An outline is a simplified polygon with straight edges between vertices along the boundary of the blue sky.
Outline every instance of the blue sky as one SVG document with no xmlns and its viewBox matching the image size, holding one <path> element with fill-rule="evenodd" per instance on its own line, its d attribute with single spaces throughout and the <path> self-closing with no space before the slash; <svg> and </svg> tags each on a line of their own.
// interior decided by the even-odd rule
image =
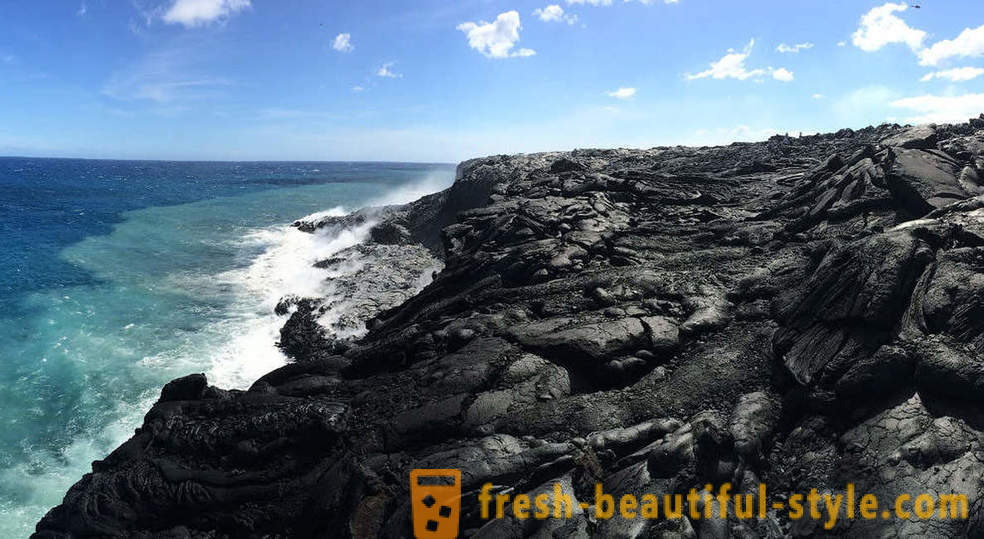
<svg viewBox="0 0 984 539">
<path fill-rule="evenodd" d="M 984 111 L 984 11 L 979 0 L 923 0 L 919 9 L 904 3 L 851 0 L 746 1 L 700 0 L 417 0 L 411 1 L 263 0 L 75 0 L 40 2 L 0 0 L 0 154 L 105 158 L 253 160 L 389 160 L 453 162 L 480 155 L 589 147 L 648 147 L 673 144 L 710 144 L 763 139 L 777 132 L 814 132 L 892 122 L 960 121 Z"/>
</svg>

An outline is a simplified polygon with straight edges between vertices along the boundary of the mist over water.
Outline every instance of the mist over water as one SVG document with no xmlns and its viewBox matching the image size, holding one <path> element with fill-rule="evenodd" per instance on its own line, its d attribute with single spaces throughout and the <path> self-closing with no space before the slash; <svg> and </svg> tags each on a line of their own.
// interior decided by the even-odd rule
<svg viewBox="0 0 984 539">
<path fill-rule="evenodd" d="M 286 294 L 312 295 L 324 292 L 326 273 L 311 264 L 364 239 L 369 227 L 335 234 L 304 234 L 288 225 L 297 218 L 323 210 L 339 215 L 365 205 L 407 202 L 451 184 L 454 169 L 448 166 L 345 164 L 236 164 L 138 163 L 29 160 L 0 160 L 0 182 L 13 202 L 0 208 L 0 227 L 13 252 L 0 260 L 0 364 L 0 537 L 27 537 L 42 514 L 60 501 L 66 489 L 133 432 L 168 380 L 191 373 L 204 371 L 212 384 L 225 388 L 243 388 L 286 361 L 275 345 L 284 319 L 272 313 L 277 301 Z"/>
</svg>

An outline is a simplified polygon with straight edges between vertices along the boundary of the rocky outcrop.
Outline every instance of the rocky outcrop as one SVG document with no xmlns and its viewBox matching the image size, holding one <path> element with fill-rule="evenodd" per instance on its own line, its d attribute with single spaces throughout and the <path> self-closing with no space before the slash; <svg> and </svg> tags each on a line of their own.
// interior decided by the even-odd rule
<svg viewBox="0 0 984 539">
<path fill-rule="evenodd" d="M 403 276 L 424 274 L 411 260 L 439 256 L 444 268 L 418 293 L 373 271 L 348 281 L 345 296 L 367 298 L 342 327 L 367 318 L 367 329 L 342 344 L 319 334 L 326 299 L 292 297 L 279 307 L 293 315 L 282 333 L 282 346 L 299 360 L 264 376 L 247 391 L 220 391 L 198 374 L 170 383 L 133 438 L 99 462 L 38 525 L 37 537 L 110 536 L 219 537 L 402 537 L 410 535 L 409 470 L 416 468 L 459 468 L 463 478 L 463 536 L 773 537 L 814 535 L 959 537 L 984 535 L 979 509 L 984 506 L 984 196 L 979 192 L 984 164 L 984 117 L 969 124 L 920 128 L 892 126 L 713 148 L 594 150 L 485 158 L 462 163 L 454 187 L 406 206 L 373 210 L 370 249 L 387 257 Z M 972 504 L 970 520 L 839 519 L 831 531 L 811 519 L 791 521 L 781 511 L 748 520 L 598 518 L 577 503 L 592 500 L 599 480 L 609 494 L 672 494 L 730 482 L 736 492 L 751 493 L 764 481 L 772 493 L 840 492 L 848 482 L 885 499 L 924 492 L 965 494 Z M 500 492 L 570 496 L 576 509 L 570 519 L 484 521 L 478 513 L 477 489 L 488 481 Z M 359 215 L 342 220 L 298 227 L 351 226 Z"/>
<path fill-rule="evenodd" d="M 315 266 L 327 271 L 325 296 L 312 298 L 286 297 L 277 304 L 276 311 L 279 315 L 290 315 L 281 332 L 280 348 L 290 357 L 298 361 L 306 361 L 343 353 L 353 340 L 364 335 L 374 316 L 386 310 L 398 306 L 424 288 L 443 265 L 429 250 L 418 244 L 389 244 L 390 236 L 385 236 L 382 242 L 374 240 L 341 251 L 328 259 L 316 262 Z M 387 222 L 373 228 L 370 232 L 392 230 Z"/>
</svg>

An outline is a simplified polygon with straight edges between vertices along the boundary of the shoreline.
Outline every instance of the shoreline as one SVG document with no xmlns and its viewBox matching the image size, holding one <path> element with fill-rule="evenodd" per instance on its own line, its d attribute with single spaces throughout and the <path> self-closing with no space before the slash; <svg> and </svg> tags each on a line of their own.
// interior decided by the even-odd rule
<svg viewBox="0 0 984 539">
<path fill-rule="evenodd" d="M 294 302 L 300 360 L 267 374 L 243 392 L 212 388 L 201 374 L 168 383 L 137 435 L 100 462 L 39 525 L 39 538 L 46 532 L 189 530 L 235 534 L 280 533 L 305 537 L 344 529 L 344 534 L 398 536 L 410 528 L 406 473 L 415 467 L 459 468 L 467 488 L 490 481 L 524 493 L 554 483 L 574 498 L 587 496 L 591 480 L 626 481 L 627 490 L 670 492 L 677 485 L 768 482 L 773 490 L 798 491 L 805 483 L 836 484 L 845 473 L 873 492 L 904 490 L 911 476 L 941 492 L 952 489 L 941 476 L 920 474 L 922 455 L 952 473 L 982 473 L 969 450 L 945 453 L 947 437 L 970 444 L 982 436 L 945 394 L 973 390 L 953 377 L 973 363 L 958 347 L 981 345 L 968 337 L 973 320 L 934 317 L 934 338 L 912 313 L 913 304 L 929 310 L 933 288 L 973 273 L 961 245 L 984 245 L 984 227 L 976 216 L 984 205 L 984 187 L 972 177 L 983 152 L 984 117 L 977 123 L 928 129 L 891 126 L 723 147 L 599 150 L 492 157 L 462 162 L 451 188 L 389 211 L 374 229 L 387 246 L 443 253 L 444 268 L 427 287 L 373 316 L 366 336 L 340 345 L 310 333 L 316 308 Z M 640 523 L 618 518 L 595 523 L 583 515 L 568 522 L 550 520 L 534 524 L 539 533 L 638 535 Z M 927 522 L 841 522 L 839 534 L 862 535 L 892 529 L 915 534 L 928 532 Z M 482 534 L 524 535 L 527 524 L 509 519 L 485 523 L 466 511 L 463 529 Z M 682 520 L 665 531 L 705 533 L 705 523 Z M 792 524 L 771 514 L 756 525 L 786 531 Z M 892 461 L 906 470 L 894 481 L 877 479 Z M 99 495 L 114 501 L 93 512 L 78 512 Z M 958 305 L 971 306 L 980 293 L 969 284 Z M 914 434 L 892 427 L 905 417 L 920 425 Z M 895 457 L 896 449 L 917 443 L 930 449 Z M 170 510 L 152 515 L 139 500 L 152 500 Z M 945 426 L 928 410 L 942 407 L 947 413 Z M 844 310 L 841 294 L 863 308 Z M 935 523 L 956 534 L 959 523 Z M 193 490 L 171 491 L 174 484 L 194 485 Z M 946 431 L 932 440 L 919 433 Z M 972 503 L 983 493 L 967 488 Z M 841 342 L 832 350 L 814 343 Z M 848 452 L 841 439 L 860 445 Z"/>
<path fill-rule="evenodd" d="M 154 175 L 141 176 L 142 165 L 116 167 L 112 163 L 36 165 L 32 170 L 49 175 L 74 170 L 91 179 L 108 169 L 130 176 L 125 186 L 93 180 L 91 205 L 107 211 L 87 211 L 80 223 L 111 213 L 114 207 L 102 205 L 102 186 L 141 196 L 130 198 L 110 227 L 77 227 L 81 239 L 46 250 L 44 256 L 89 277 L 60 286 L 58 269 L 42 263 L 32 266 L 52 273 L 35 275 L 36 289 L 5 296 L 30 309 L 22 314 L 9 313 L 1 340 L 8 343 L 5 397 L 15 398 L 3 416 L 19 420 L 8 425 L 8 441 L 0 450 L 6 466 L 0 479 L 0 513 L 6 517 L 0 527 L 0 536 L 28 537 L 43 514 L 62 501 L 66 490 L 92 469 L 91 465 L 132 436 L 168 381 L 190 372 L 205 372 L 218 387 L 246 389 L 259 377 L 288 361 L 275 346 L 286 318 L 278 320 L 272 310 L 285 291 L 295 291 L 293 284 L 278 285 L 274 280 L 292 279 L 304 291 L 319 280 L 305 260 L 321 249 L 313 237 L 290 228 L 290 220 L 325 207 L 326 199 L 356 208 L 406 183 L 404 179 L 429 176 L 416 166 L 397 171 L 386 181 L 387 166 L 361 176 L 379 175 L 379 182 L 354 185 L 336 183 L 285 188 L 267 184 L 265 171 L 281 172 L 277 167 L 258 167 L 232 180 L 218 173 L 208 184 L 222 187 L 186 191 L 177 202 L 165 196 L 170 187 L 183 185 L 182 172 L 198 177 L 201 167 L 164 166 L 164 171 L 175 171 L 176 181 L 159 186 Z M 26 220 L 22 231 L 41 247 L 55 224 L 41 218 Z M 302 178 L 321 168 L 321 178 L 334 174 L 327 165 L 287 168 L 287 178 Z M 441 168 L 433 174 L 449 184 L 454 169 Z M 58 208 L 67 198 L 52 199 L 46 207 Z M 260 256 L 272 262 L 250 269 Z M 294 246 L 283 243 L 289 231 Z M 198 187 L 194 177 L 186 180 Z"/>
</svg>

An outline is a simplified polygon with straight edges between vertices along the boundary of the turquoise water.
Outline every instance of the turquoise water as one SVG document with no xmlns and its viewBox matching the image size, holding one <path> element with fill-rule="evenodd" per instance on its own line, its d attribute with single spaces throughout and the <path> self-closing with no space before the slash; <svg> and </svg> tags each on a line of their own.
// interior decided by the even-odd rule
<svg viewBox="0 0 984 539">
<path fill-rule="evenodd" d="M 63 168 L 56 183 L 75 185 L 69 194 L 42 196 L 36 190 L 53 189 L 52 182 L 29 177 L 22 163 L 0 159 L 0 187 L 6 188 L 0 218 L 7 251 L 0 263 L 5 287 L 0 286 L 0 440 L 0 537 L 27 537 L 36 522 L 91 466 L 131 434 L 168 380 L 194 372 L 205 372 L 213 385 L 240 389 L 286 360 L 275 346 L 283 320 L 272 313 L 277 300 L 287 293 L 318 294 L 325 276 L 310 264 L 359 241 L 364 231 L 351 231 L 335 236 L 301 234 L 287 224 L 300 217 L 327 209 L 339 214 L 369 203 L 408 201 L 451 184 L 454 169 L 444 166 L 361 165 L 357 172 L 338 164 L 256 164 L 233 170 L 234 164 L 157 164 L 159 176 L 140 171 L 147 164 L 115 164 L 133 185 L 111 191 L 71 178 L 73 167 L 60 160 L 50 167 Z M 35 171 L 47 168 L 44 161 L 34 160 Z M 129 208 L 112 212 L 114 205 Z"/>
</svg>

